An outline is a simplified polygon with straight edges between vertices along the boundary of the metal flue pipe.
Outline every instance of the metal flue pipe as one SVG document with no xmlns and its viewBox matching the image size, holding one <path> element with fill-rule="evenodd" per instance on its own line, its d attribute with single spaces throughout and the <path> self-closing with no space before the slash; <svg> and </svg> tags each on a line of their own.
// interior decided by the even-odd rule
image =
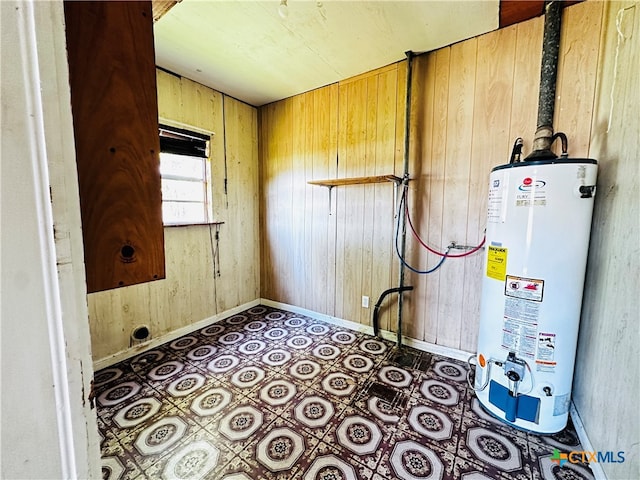
<svg viewBox="0 0 640 480">
<path fill-rule="evenodd" d="M 414 54 L 411 50 L 404 53 L 407 58 L 406 103 L 405 104 L 405 128 L 402 189 L 406 199 L 409 179 L 409 151 L 411 98 L 412 68 Z M 403 291 L 407 290 L 404 284 L 405 267 L 403 262 L 400 260 L 399 273 L 398 300 L 397 333 L 397 345 L 399 348 L 402 344 Z M 401 237 L 400 254 L 401 258 L 405 258 L 406 248 L 406 217 L 403 215 L 401 221 Z M 398 215 L 403 214 L 399 211 Z"/>
<path fill-rule="evenodd" d="M 533 143 L 533 150 L 525 160 L 535 160 L 558 157 L 551 150 L 551 146 L 554 140 L 553 118 L 554 116 L 558 63 L 561 28 L 561 1 L 556 1 L 546 2 L 540 81 L 537 127 Z"/>
</svg>

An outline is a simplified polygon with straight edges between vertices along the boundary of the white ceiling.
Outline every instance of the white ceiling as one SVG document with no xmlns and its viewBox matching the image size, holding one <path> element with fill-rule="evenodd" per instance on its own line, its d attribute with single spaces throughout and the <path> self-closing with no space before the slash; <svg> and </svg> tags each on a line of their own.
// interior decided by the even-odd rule
<svg viewBox="0 0 640 480">
<path fill-rule="evenodd" d="M 325 1 L 288 0 L 288 16 L 285 20 L 278 15 L 279 0 L 249 1 L 183 0 L 155 23 L 154 29 L 157 65 L 251 104 L 258 106 L 323 86 L 404 59 L 406 51 L 411 50 L 415 53 L 430 51 L 498 28 L 499 0 L 459 1 Z"/>
</svg>

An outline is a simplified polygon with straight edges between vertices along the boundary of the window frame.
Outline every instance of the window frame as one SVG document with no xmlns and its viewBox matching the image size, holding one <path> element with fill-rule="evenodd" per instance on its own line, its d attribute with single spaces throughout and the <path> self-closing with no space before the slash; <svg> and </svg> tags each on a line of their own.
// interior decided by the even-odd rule
<svg viewBox="0 0 640 480">
<path fill-rule="evenodd" d="M 195 225 L 210 225 L 218 223 L 214 221 L 213 206 L 212 172 L 211 159 L 211 150 L 210 146 L 213 139 L 213 132 L 204 132 L 200 129 L 195 129 L 189 126 L 182 126 L 176 127 L 161 121 L 159 125 L 159 135 L 168 134 L 174 138 L 193 139 L 205 144 L 204 155 L 201 150 L 195 155 L 190 155 L 189 150 L 181 151 L 169 151 L 161 145 L 159 157 L 159 165 L 161 180 L 161 185 L 164 191 L 165 185 L 164 180 L 172 180 L 180 182 L 192 182 L 202 185 L 203 193 L 203 201 L 188 201 L 166 199 L 163 192 L 162 198 L 163 222 L 163 227 L 177 227 Z M 188 175 L 181 175 L 173 173 L 163 174 L 162 169 L 162 156 L 167 154 L 178 157 L 201 160 L 203 170 L 201 179 Z M 169 220 L 165 219 L 165 203 L 182 203 L 201 204 L 204 211 L 204 217 L 203 221 L 186 220 L 182 221 L 174 219 Z"/>
</svg>

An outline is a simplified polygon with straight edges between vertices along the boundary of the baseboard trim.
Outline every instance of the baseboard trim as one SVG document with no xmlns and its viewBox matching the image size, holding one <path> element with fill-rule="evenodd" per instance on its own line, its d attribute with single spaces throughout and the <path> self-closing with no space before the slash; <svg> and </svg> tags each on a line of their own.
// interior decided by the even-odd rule
<svg viewBox="0 0 640 480">
<path fill-rule="evenodd" d="M 191 324 L 185 326 L 161 336 L 111 355 L 93 362 L 94 370 L 95 371 L 105 368 L 132 357 L 163 344 L 194 332 L 198 330 L 260 304 L 260 299 L 256 299 L 251 301 Z"/>
<path fill-rule="evenodd" d="M 577 410 L 573 401 L 570 404 L 570 415 L 582 447 L 583 451 L 593 452 L 595 451 L 591 442 L 588 437 L 587 433 L 578 411 Z M 608 480 L 600 463 L 596 462 L 590 462 L 589 466 L 596 480 Z"/>
<path fill-rule="evenodd" d="M 373 328 L 370 326 L 320 313 L 310 310 L 284 303 L 261 298 L 260 303 L 264 305 L 300 314 L 352 330 L 373 335 Z M 461 350 L 443 346 L 403 336 L 403 344 L 417 349 L 423 351 L 462 361 L 467 361 L 470 356 L 475 354 Z M 380 335 L 385 339 L 396 342 L 396 333 L 391 331 L 381 330 Z"/>
</svg>

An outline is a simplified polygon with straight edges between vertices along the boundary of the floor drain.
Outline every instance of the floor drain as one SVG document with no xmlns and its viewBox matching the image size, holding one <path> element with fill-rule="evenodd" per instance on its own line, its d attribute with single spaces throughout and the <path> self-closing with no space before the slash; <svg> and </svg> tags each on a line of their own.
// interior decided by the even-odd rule
<svg viewBox="0 0 640 480">
<path fill-rule="evenodd" d="M 378 382 L 369 382 L 361 392 L 354 400 L 354 401 L 367 399 L 371 397 L 376 397 L 387 404 L 390 409 L 401 410 L 405 408 L 408 402 L 408 395 L 397 389 Z"/>
<path fill-rule="evenodd" d="M 427 372 L 431 366 L 432 354 L 407 347 L 402 347 L 400 350 L 396 349 L 389 360 L 390 362 L 399 366 L 421 371 L 423 372 Z"/>
</svg>

